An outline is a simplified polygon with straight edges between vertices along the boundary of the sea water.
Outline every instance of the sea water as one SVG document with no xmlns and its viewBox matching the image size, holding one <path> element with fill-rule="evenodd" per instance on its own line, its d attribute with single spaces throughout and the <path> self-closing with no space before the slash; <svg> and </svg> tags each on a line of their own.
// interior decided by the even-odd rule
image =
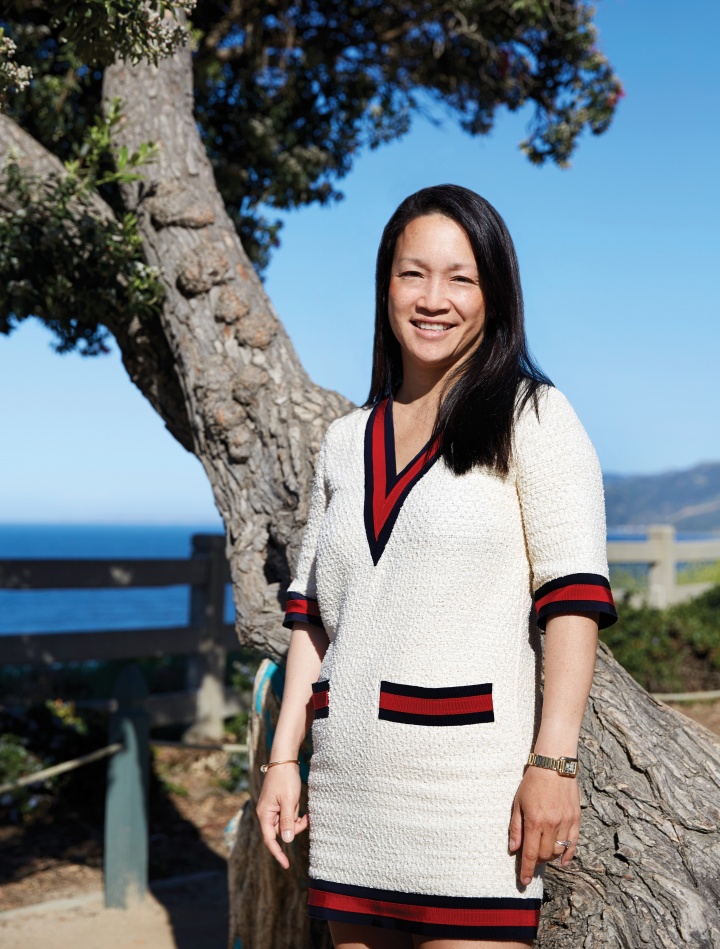
<svg viewBox="0 0 720 949">
<path fill-rule="evenodd" d="M 183 626 L 189 622 L 189 586 L 155 588 L 70 590 L 0 590 L 0 635 L 11 633 L 82 631 Z M 217 525 L 4 525 L 0 525 L 0 559 L 145 558 L 188 558 L 192 551 L 191 539 L 194 534 L 223 534 Z M 229 584 L 225 600 L 225 622 L 234 623 L 234 611 Z"/>
</svg>

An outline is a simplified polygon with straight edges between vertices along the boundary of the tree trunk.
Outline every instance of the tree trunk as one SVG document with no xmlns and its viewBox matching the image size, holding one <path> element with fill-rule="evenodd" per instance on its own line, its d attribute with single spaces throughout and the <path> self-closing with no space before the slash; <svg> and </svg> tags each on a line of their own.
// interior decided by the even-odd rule
<svg viewBox="0 0 720 949">
<path fill-rule="evenodd" d="M 124 119 L 116 128 L 116 145 L 134 150 L 145 140 L 159 144 L 159 158 L 148 170 L 146 180 L 123 187 L 123 201 L 137 215 L 147 261 L 158 268 L 167 294 L 160 321 L 173 359 L 191 427 L 193 450 L 204 466 L 227 531 L 227 551 L 232 573 L 240 639 L 268 655 L 283 656 L 287 646 L 287 634 L 280 624 L 280 612 L 306 520 L 314 457 L 328 424 L 351 407 L 346 398 L 315 386 L 303 369 L 226 212 L 194 120 L 191 53 L 184 48 L 158 65 L 117 63 L 105 71 L 104 97 L 122 97 Z"/>
<path fill-rule="evenodd" d="M 328 423 L 351 408 L 345 398 L 315 386 L 306 375 L 247 258 L 223 206 L 193 118 L 192 69 L 190 53 L 182 50 L 158 66 L 117 64 L 106 71 L 105 94 L 124 99 L 124 120 L 117 130 L 117 144 L 133 149 L 146 140 L 159 143 L 160 155 L 143 182 L 125 188 L 126 207 L 137 212 L 147 260 L 159 270 L 167 295 L 159 326 L 142 346 L 157 348 L 158 363 L 147 359 L 130 328 L 113 328 L 125 357 L 140 368 L 134 378 L 172 429 L 182 432 L 205 467 L 226 527 L 240 640 L 278 658 L 286 653 L 287 635 L 280 625 L 283 595 L 294 565 L 307 512 L 314 457 Z M 583 822 L 578 855 L 570 869 L 549 866 L 539 944 L 543 947 L 720 947 L 720 745 L 710 733 L 648 696 L 600 646 L 596 678 L 583 725 L 581 756 Z M 306 841 L 299 839 L 294 870 L 287 874 L 277 869 L 261 843 L 253 806 L 259 790 L 258 766 L 267 754 L 267 733 L 277 713 L 278 694 L 265 682 L 252 720 L 251 804 L 243 814 L 231 863 L 234 934 L 242 937 L 243 949 L 299 949 L 328 937 L 310 930 L 304 916 L 302 886 Z M 175 391 L 175 399 L 157 397 Z"/>
<path fill-rule="evenodd" d="M 720 742 L 711 732 L 648 695 L 612 657 L 610 650 L 600 643 L 594 682 L 581 733 L 582 826 L 577 856 L 567 870 L 551 863 L 546 878 L 546 899 L 538 942 L 545 949 L 563 949 L 652 946 L 667 949 L 720 947 Z"/>
</svg>

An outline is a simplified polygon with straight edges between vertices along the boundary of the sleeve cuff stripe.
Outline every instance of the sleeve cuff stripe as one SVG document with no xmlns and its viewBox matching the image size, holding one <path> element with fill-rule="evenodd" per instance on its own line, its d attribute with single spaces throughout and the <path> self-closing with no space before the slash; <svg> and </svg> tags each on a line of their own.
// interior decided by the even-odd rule
<svg viewBox="0 0 720 949">
<path fill-rule="evenodd" d="M 604 601 L 596 601 L 589 599 L 577 600 L 564 600 L 546 603 L 537 613 L 537 623 L 541 630 L 545 630 L 547 620 L 551 615 L 580 612 L 595 612 L 599 613 L 598 624 L 600 629 L 604 629 L 614 624 L 618 618 L 615 606 L 611 603 Z"/>
<path fill-rule="evenodd" d="M 320 617 L 300 612 L 287 611 L 285 615 L 282 625 L 287 628 L 292 628 L 293 623 L 298 622 L 307 623 L 324 630 L 324 625 Z"/>
<path fill-rule="evenodd" d="M 590 600 L 614 605 L 612 594 L 609 588 L 596 584 L 584 584 L 572 583 L 551 591 L 540 597 L 536 596 L 536 608 L 539 612 L 543 607 L 551 603 L 569 601 Z"/>
<path fill-rule="evenodd" d="M 286 612 L 303 613 L 312 616 L 319 616 L 320 614 L 318 605 L 316 600 L 312 599 L 300 598 L 294 596 L 288 598 L 286 602 Z"/>
<path fill-rule="evenodd" d="M 287 594 L 285 617 L 282 625 L 287 628 L 292 628 L 293 623 L 298 622 L 308 623 L 324 630 L 324 625 L 321 618 L 318 603 L 316 599 L 290 589 Z"/>
</svg>

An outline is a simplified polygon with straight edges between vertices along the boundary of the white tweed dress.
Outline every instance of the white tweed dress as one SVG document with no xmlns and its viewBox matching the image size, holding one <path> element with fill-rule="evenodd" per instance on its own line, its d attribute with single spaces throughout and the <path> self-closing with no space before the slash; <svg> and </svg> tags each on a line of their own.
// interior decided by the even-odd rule
<svg viewBox="0 0 720 949">
<path fill-rule="evenodd" d="M 387 927 L 436 937 L 509 940 L 534 939 L 543 889 L 542 866 L 527 887 L 519 882 L 519 859 L 506 849 L 511 808 L 539 722 L 539 631 L 553 612 L 598 610 L 602 627 L 617 619 L 608 581 L 603 486 L 596 451 L 564 394 L 546 385 L 539 391 L 539 419 L 530 402 L 515 425 L 511 469 L 505 478 L 480 468 L 456 477 L 429 443 L 403 471 L 396 474 L 391 397 L 369 409 L 357 409 L 331 424 L 319 453 L 308 521 L 295 576 L 288 591 L 285 623 L 310 622 L 325 629 L 330 641 L 314 692 L 313 750 L 309 779 L 310 872 L 307 912 L 314 917 Z"/>
</svg>

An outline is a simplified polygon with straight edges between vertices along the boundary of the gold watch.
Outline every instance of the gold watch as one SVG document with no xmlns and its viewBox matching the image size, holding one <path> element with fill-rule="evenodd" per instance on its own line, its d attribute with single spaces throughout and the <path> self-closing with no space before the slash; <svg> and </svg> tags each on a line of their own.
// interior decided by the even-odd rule
<svg viewBox="0 0 720 949">
<path fill-rule="evenodd" d="M 563 756 L 556 758 L 541 755 L 531 752 L 526 764 L 554 770 L 560 775 L 573 778 L 577 777 L 579 763 L 577 758 Z"/>
</svg>

